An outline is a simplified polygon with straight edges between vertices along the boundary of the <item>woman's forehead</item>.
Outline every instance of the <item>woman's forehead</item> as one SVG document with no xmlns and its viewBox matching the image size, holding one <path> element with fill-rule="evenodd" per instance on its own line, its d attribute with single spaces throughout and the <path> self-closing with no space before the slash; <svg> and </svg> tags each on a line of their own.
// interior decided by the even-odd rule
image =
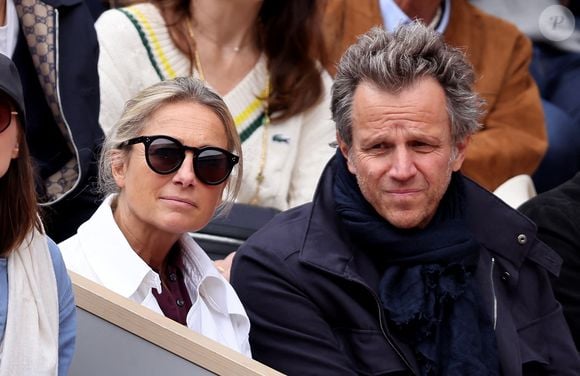
<svg viewBox="0 0 580 376">
<path fill-rule="evenodd" d="M 197 146 L 200 142 L 216 146 L 227 147 L 227 136 L 225 127 L 220 118 L 211 109 L 204 105 L 198 103 L 184 102 L 170 103 L 161 107 L 148 118 L 142 131 L 142 135 L 165 135 L 170 136 L 185 144 L 192 146 Z"/>
</svg>

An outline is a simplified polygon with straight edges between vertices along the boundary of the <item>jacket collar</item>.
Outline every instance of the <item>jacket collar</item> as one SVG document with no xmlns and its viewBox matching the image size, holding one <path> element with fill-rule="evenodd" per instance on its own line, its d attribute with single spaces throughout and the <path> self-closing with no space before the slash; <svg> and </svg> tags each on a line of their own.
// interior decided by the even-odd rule
<svg viewBox="0 0 580 376">
<path fill-rule="evenodd" d="M 492 256 L 508 261 L 513 271 L 515 276 L 526 258 L 540 265 L 552 274 L 558 276 L 563 261 L 560 256 L 537 238 L 537 226 L 523 214 L 512 208 L 496 196 L 468 178 L 464 176 L 466 191 L 467 224 L 480 244 L 490 252 Z"/>
<path fill-rule="evenodd" d="M 378 286 L 378 281 L 380 277 L 364 249 L 354 246 L 347 231 L 343 226 L 336 212 L 333 191 L 336 159 L 333 155 L 323 172 L 313 199 L 300 253 L 300 260 L 325 271 L 350 280 L 354 280 L 369 286 Z"/>
<path fill-rule="evenodd" d="M 336 158 L 333 156 L 328 163 L 323 172 L 319 181 L 310 210 L 310 214 L 304 237 L 303 245 L 301 250 L 300 259 L 304 261 L 334 274 L 344 276 L 348 265 L 353 258 L 354 250 L 346 232 L 342 230 L 342 226 L 334 207 L 333 193 L 334 179 L 334 167 Z M 321 252 L 320 244 L 324 244 L 325 251 Z M 332 234 L 328 235 L 329 229 Z"/>
</svg>

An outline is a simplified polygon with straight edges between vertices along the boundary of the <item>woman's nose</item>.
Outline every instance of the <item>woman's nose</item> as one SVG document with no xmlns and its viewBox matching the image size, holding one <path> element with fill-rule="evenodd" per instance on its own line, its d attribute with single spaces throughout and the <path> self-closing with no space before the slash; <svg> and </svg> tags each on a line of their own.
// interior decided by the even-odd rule
<svg viewBox="0 0 580 376">
<path fill-rule="evenodd" d="M 185 186 L 191 186 L 195 184 L 197 180 L 194 169 L 193 158 L 193 153 L 187 152 L 183 161 L 180 167 L 175 173 L 172 180 L 176 183 L 181 184 Z"/>
</svg>

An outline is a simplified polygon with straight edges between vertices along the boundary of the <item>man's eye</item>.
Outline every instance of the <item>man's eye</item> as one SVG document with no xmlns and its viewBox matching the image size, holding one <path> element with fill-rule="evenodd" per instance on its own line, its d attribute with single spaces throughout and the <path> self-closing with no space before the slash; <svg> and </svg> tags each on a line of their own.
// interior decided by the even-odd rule
<svg viewBox="0 0 580 376">
<path fill-rule="evenodd" d="M 428 144 L 421 142 L 416 142 L 412 144 L 411 143 L 412 148 L 417 152 L 422 153 L 428 153 L 433 151 L 434 149 L 435 151 L 435 146 L 430 144 Z"/>
</svg>

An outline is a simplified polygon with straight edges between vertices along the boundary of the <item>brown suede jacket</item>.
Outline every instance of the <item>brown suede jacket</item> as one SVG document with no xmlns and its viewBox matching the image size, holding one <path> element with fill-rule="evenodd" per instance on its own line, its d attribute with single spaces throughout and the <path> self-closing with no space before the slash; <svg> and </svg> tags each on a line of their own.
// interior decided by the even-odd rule
<svg viewBox="0 0 580 376">
<path fill-rule="evenodd" d="M 465 51 L 476 72 L 477 77 L 475 89 L 486 101 L 486 113 L 482 119 L 483 129 L 473 136 L 461 171 L 489 190 L 494 190 L 502 183 L 512 177 L 521 174 L 532 175 L 547 150 L 547 138 L 540 96 L 536 85 L 528 70 L 531 57 L 531 42 L 515 26 L 481 11 L 463 0 L 452 0 L 450 20 L 444 35 L 446 42 Z M 357 36 L 364 33 L 374 26 L 382 24 L 379 2 L 375 0 L 329 0 L 325 8 L 323 25 L 329 60 L 326 67 L 331 74 L 336 74 L 335 65 L 349 45 L 356 41 Z"/>
</svg>

